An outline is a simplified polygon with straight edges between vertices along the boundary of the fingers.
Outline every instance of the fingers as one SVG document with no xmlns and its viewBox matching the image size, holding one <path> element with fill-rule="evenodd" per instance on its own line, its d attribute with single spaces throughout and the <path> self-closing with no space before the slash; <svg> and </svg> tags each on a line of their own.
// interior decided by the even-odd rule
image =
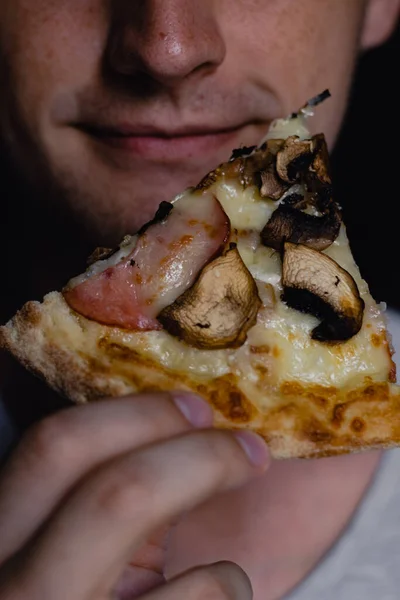
<svg viewBox="0 0 400 600">
<path fill-rule="evenodd" d="M 210 566 L 193 569 L 173 580 L 166 585 L 156 589 L 142 596 L 140 600 L 175 600 L 179 599 L 192 600 L 202 600 L 206 598 L 209 600 L 251 600 L 253 595 L 250 581 L 245 573 L 235 564 L 226 562 L 222 562 Z M 137 596 L 132 596 L 128 600 L 132 600 Z"/>
<path fill-rule="evenodd" d="M 25 438 L 8 464 L 0 480 L 0 563 L 10 556 L 27 541 L 53 510 L 73 485 L 90 471 L 102 463 L 143 445 L 188 431 L 194 426 L 210 426 L 212 422 L 212 412 L 209 406 L 202 400 L 190 395 L 175 395 L 175 402 L 170 394 L 150 394 L 101 402 L 64 411 L 48 418 L 33 429 Z"/>
<path fill-rule="evenodd" d="M 154 570 L 129 566 L 124 572 L 115 589 L 113 597 L 119 600 L 131 600 L 139 596 L 141 597 L 144 593 L 157 587 L 165 583 L 165 579 L 163 575 Z"/>
<path fill-rule="evenodd" d="M 167 525 L 153 533 L 146 542 L 133 557 L 121 576 L 115 589 L 115 596 L 120 600 L 131 600 L 133 595 L 137 596 L 165 582 L 164 574 L 165 560 L 170 528 L 172 525 Z"/>
<path fill-rule="evenodd" d="M 36 542 L 21 567 L 29 590 L 29 581 L 39 582 L 44 597 L 77 598 L 108 597 L 121 573 L 121 568 L 154 529 L 219 492 L 240 485 L 256 474 L 264 472 L 269 462 L 266 446 L 258 436 L 240 434 L 240 439 L 227 432 L 209 430 L 193 432 L 127 454 L 112 461 L 90 476 L 65 504 L 50 522 Z M 56 579 L 47 575 L 57 571 Z M 63 590 L 69 593 L 63 597 Z"/>
</svg>

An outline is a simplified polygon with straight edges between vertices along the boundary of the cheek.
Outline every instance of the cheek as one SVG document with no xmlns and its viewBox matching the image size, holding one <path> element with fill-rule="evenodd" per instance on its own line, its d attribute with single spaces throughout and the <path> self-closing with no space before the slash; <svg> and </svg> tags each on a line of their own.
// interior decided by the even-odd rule
<svg viewBox="0 0 400 600">
<path fill-rule="evenodd" d="M 278 98 L 282 114 L 287 114 L 299 108 L 310 98 L 329 87 L 333 97 L 319 108 L 313 121 L 314 130 L 324 131 L 329 143 L 333 143 L 342 119 L 359 45 L 359 37 L 363 16 L 364 0 L 276 0 L 272 1 L 258 0 L 236 0 L 234 4 L 226 0 L 226 5 L 230 4 L 232 8 L 230 15 L 226 20 L 226 38 L 230 40 L 231 60 L 236 72 L 241 69 L 242 77 L 250 77 L 259 85 L 270 91 Z"/>
<path fill-rule="evenodd" d="M 12 127 L 11 118 L 29 130 L 44 128 L 50 117 L 53 99 L 59 94 L 73 90 L 89 80 L 97 71 L 98 63 L 103 41 L 106 35 L 106 19 L 103 8 L 104 3 L 99 0 L 6 0 L 0 3 L 0 78 L 6 82 L 5 92 L 0 99 L 3 125 Z M 9 122 L 4 123 L 8 116 Z"/>
</svg>

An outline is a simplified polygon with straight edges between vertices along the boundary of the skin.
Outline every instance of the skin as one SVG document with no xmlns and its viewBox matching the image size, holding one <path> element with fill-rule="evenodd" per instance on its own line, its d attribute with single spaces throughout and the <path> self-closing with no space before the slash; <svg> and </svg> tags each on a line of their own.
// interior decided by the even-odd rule
<svg viewBox="0 0 400 600">
<path fill-rule="evenodd" d="M 324 0 L 258 0 L 234 2 L 230 0 L 195 2 L 174 0 L 134 3 L 122 0 L 107 3 L 103 0 L 34 0 L 3 1 L 0 10 L 0 55 L 2 60 L 3 90 L 0 102 L 0 125 L 7 147 L 23 172 L 42 188 L 55 184 L 69 208 L 79 214 L 79 219 L 98 229 L 98 240 L 108 237 L 115 241 L 150 218 L 161 200 L 167 200 L 187 186 L 198 182 L 204 174 L 229 156 L 233 147 L 257 143 L 266 131 L 271 120 L 296 110 L 309 98 L 328 87 L 334 96 L 319 109 L 312 127 L 324 131 L 330 144 L 334 141 L 343 115 L 360 39 L 366 3 L 362 0 Z M 167 147 L 152 158 L 145 156 L 142 147 L 136 155 L 111 150 L 78 129 L 76 125 L 103 121 L 149 127 L 154 124 L 163 131 L 178 131 L 184 127 L 218 130 L 237 126 L 237 131 L 200 152 L 189 148 L 178 156 Z M 380 10 L 398 2 L 386 0 Z"/>
<path fill-rule="evenodd" d="M 333 97 L 320 107 L 311 125 L 313 131 L 324 131 L 332 148 L 344 114 L 358 51 L 384 42 L 394 26 L 400 2 L 396 0 L 202 0 L 155 0 L 139 2 L 120 0 L 3 0 L 0 4 L 0 148 L 9 194 L 10 230 L 24 235 L 24 269 L 32 276 L 23 278 L 20 295 L 40 294 L 65 282 L 59 280 L 75 271 L 75 258 L 93 244 L 115 244 L 124 233 L 134 231 L 152 216 L 159 202 L 198 182 L 204 174 L 228 157 L 233 147 L 258 143 L 272 119 L 297 110 L 307 99 L 328 87 Z M 6 467 L 0 486 L 0 532 L 3 566 L 0 570 L 0 596 L 6 598 L 66 597 L 75 599 L 111 598 L 118 584 L 123 598 L 137 597 L 144 589 L 155 588 L 150 598 L 167 600 L 171 597 L 251 598 L 248 580 L 236 566 L 224 564 L 194 571 L 159 589 L 161 567 L 171 576 L 197 565 L 229 558 L 247 569 L 257 599 L 280 598 L 309 572 L 338 536 L 358 504 L 380 459 L 377 453 L 302 463 L 290 461 L 274 465 L 267 476 L 239 490 L 228 491 L 267 469 L 268 459 L 261 443 L 251 436 L 259 466 L 251 466 L 232 435 L 208 430 L 208 418 L 197 403 L 196 432 L 174 407 L 170 397 L 149 395 L 100 405 L 75 409 L 50 418 L 28 435 Z M 189 514 L 172 532 L 167 556 L 159 536 L 142 546 L 154 531 L 188 510 Z M 109 134 L 111 128 L 131 134 L 129 143 Z M 134 566 L 122 575 L 133 555 Z"/>
<path fill-rule="evenodd" d="M 165 558 L 160 535 L 154 536 L 155 530 L 216 493 L 239 486 L 265 471 L 269 462 L 267 447 L 256 435 L 247 433 L 239 436 L 208 429 L 212 423 L 212 411 L 202 400 L 181 395 L 173 397 L 159 394 L 148 398 L 137 396 L 59 413 L 36 426 L 24 439 L 3 472 L 0 482 L 0 529 L 2 533 L 0 553 L 0 596 L 6 600 L 17 600 L 25 598 L 93 599 L 122 597 L 131 599 L 163 583 L 161 574 Z M 251 598 L 251 585 L 244 573 L 234 565 L 220 564 L 190 572 L 146 596 L 154 600 L 180 597 L 197 598 Z M 147 549 L 143 549 L 144 541 L 150 537 Z M 123 572 L 129 561 L 131 566 Z"/>
</svg>

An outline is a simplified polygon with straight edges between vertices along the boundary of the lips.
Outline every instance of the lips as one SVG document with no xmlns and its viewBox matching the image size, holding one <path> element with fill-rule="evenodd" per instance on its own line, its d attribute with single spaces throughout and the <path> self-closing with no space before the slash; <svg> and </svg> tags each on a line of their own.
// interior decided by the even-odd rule
<svg viewBox="0 0 400 600">
<path fill-rule="evenodd" d="M 77 127 L 83 132 L 105 148 L 149 160 L 161 160 L 165 162 L 174 162 L 202 156 L 206 153 L 215 152 L 225 146 L 229 148 L 228 153 L 234 146 L 246 142 L 240 139 L 241 132 L 247 125 L 240 125 L 222 129 L 203 128 L 196 126 L 166 131 L 148 126 L 135 127 L 126 123 L 115 126 L 92 124 L 81 124 Z"/>
</svg>

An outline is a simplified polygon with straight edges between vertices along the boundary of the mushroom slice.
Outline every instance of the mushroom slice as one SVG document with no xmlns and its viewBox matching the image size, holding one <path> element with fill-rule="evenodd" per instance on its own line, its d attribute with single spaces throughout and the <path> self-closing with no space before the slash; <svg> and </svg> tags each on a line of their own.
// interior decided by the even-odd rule
<svg viewBox="0 0 400 600">
<path fill-rule="evenodd" d="M 318 179 L 322 184 L 326 185 L 330 185 L 332 182 L 329 170 L 329 162 L 330 164 L 329 153 L 324 134 L 318 134 L 313 137 L 315 148 L 314 158 L 310 168 L 311 171 L 315 173 Z"/>
<path fill-rule="evenodd" d="M 332 183 L 331 176 L 329 170 L 329 162 L 330 164 L 329 153 L 324 134 L 318 134 L 312 137 L 314 144 L 314 156 L 309 168 L 309 170 L 306 176 L 306 180 L 308 187 L 311 191 L 315 191 L 325 187 L 330 187 Z"/>
<path fill-rule="evenodd" d="M 275 173 L 276 181 L 280 182 L 275 170 L 276 155 L 279 149 L 283 147 L 285 140 L 273 139 L 265 143 L 248 157 L 242 160 L 240 181 L 244 188 L 248 187 L 250 185 L 255 185 L 260 188 L 262 185 L 261 177 L 263 172 L 272 171 L 270 172 Z M 283 189 L 282 193 L 289 187 L 283 182 L 280 183 Z"/>
<path fill-rule="evenodd" d="M 273 200 L 279 200 L 281 197 L 289 187 L 289 184 L 283 181 L 278 177 L 274 166 L 272 166 L 266 170 L 261 171 L 261 184 L 260 193 L 261 197 L 265 198 L 269 198 Z"/>
<path fill-rule="evenodd" d="M 244 263 L 235 245 L 231 244 L 230 248 L 224 255 L 217 258 L 203 269 L 196 283 L 173 303 L 161 312 L 158 319 L 169 333 L 178 337 L 191 345 L 201 349 L 215 349 L 239 347 L 245 342 L 248 330 L 255 324 L 258 311 L 261 305 L 256 283 Z"/>
<path fill-rule="evenodd" d="M 344 341 L 350 339 L 361 329 L 364 309 L 364 302 L 360 296 L 357 285 L 352 276 L 335 261 L 321 252 L 300 244 L 285 243 L 284 248 L 282 282 L 284 289 L 283 299 L 291 307 L 314 315 L 321 319 L 321 323 L 312 331 L 312 338 L 319 341 Z"/>
<path fill-rule="evenodd" d="M 275 249 L 281 251 L 285 242 L 290 242 L 306 245 L 317 250 L 322 250 L 330 246 L 337 237 L 339 233 L 341 224 L 341 216 L 338 207 L 333 201 L 329 206 L 324 214 L 318 216 L 306 213 L 288 204 L 283 203 L 278 206 L 265 226 L 261 233 L 261 239 L 264 245 Z"/>
<path fill-rule="evenodd" d="M 300 173 L 306 171 L 313 160 L 313 140 L 300 140 L 298 136 L 291 136 L 287 138 L 281 150 L 279 150 L 276 156 L 276 167 L 279 177 L 284 181 L 291 184 L 296 181 Z"/>
<path fill-rule="evenodd" d="M 283 189 L 282 193 L 290 186 L 285 182 L 280 181 L 275 169 L 276 156 L 279 150 L 282 149 L 286 141 L 285 139 L 268 139 L 260 148 L 252 147 L 245 147 L 233 151 L 232 155 L 229 161 L 221 164 L 215 169 L 207 174 L 194 189 L 201 190 L 205 190 L 216 183 L 218 180 L 231 179 L 238 179 L 244 189 L 252 185 L 256 185 L 259 189 L 262 185 L 261 176 L 262 171 L 274 170 L 277 182 L 279 182 Z"/>
</svg>

